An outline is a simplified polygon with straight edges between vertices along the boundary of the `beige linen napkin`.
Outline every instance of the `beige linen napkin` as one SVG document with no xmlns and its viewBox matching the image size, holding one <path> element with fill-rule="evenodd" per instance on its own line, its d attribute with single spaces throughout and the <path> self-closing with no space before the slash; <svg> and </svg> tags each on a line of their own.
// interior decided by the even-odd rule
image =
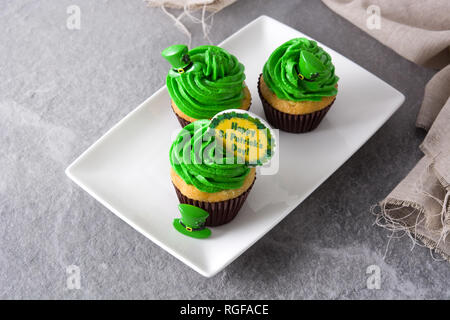
<svg viewBox="0 0 450 320">
<path fill-rule="evenodd" d="M 374 0 L 370 1 L 358 0 L 322 0 L 328 7 L 404 57 L 418 64 L 432 68 L 441 69 L 427 84 L 423 101 L 417 120 L 416 125 L 430 131 L 420 147 L 425 155 L 404 179 L 380 204 L 382 209 L 377 222 L 392 231 L 406 231 L 412 238 L 421 240 L 425 246 L 434 249 L 450 262 L 450 223 L 450 20 L 450 0 L 423 0 L 419 1 L 407 0 Z"/>
</svg>

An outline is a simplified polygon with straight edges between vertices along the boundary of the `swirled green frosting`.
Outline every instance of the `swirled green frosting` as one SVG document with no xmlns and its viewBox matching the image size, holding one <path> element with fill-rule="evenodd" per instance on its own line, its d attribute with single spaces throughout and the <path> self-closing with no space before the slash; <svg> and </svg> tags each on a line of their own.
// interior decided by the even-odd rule
<svg viewBox="0 0 450 320">
<path fill-rule="evenodd" d="M 215 46 L 205 45 L 192 49 L 187 53 L 192 64 L 182 75 L 171 68 L 167 77 L 167 87 L 171 97 L 174 101 L 177 107 L 185 114 L 196 119 L 210 119 L 217 113 L 227 109 L 240 108 L 244 95 L 243 91 L 245 78 L 244 67 L 237 59 L 237 58 L 223 49 Z"/>
<path fill-rule="evenodd" d="M 198 120 L 184 127 L 173 142 L 170 151 L 170 162 L 173 169 L 187 184 L 192 185 L 201 191 L 211 193 L 231 189 L 241 188 L 246 177 L 250 173 L 250 168 L 244 164 L 239 164 L 225 157 L 226 152 L 220 150 L 213 134 L 208 131 L 210 120 Z"/>
<path fill-rule="evenodd" d="M 335 74 L 335 68 L 328 53 L 318 46 L 316 42 L 305 38 L 295 38 L 281 45 L 273 52 L 264 66 L 263 71 L 264 80 L 271 91 L 275 93 L 278 98 L 286 100 L 297 101 L 319 101 L 324 97 L 333 96 L 337 94 L 336 84 L 339 78 Z"/>
</svg>

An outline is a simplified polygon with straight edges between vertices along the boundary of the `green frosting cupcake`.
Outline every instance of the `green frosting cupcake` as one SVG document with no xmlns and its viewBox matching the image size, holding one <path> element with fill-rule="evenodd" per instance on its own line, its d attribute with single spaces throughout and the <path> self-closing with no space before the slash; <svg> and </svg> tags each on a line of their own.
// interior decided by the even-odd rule
<svg viewBox="0 0 450 320">
<path fill-rule="evenodd" d="M 328 53 L 318 46 L 316 42 L 305 38 L 295 38 L 285 43 L 279 47 L 273 52 L 264 66 L 263 71 L 264 80 L 271 91 L 275 93 L 277 97 L 284 100 L 299 101 L 319 101 L 324 97 L 333 96 L 337 94 L 336 84 L 339 78 L 335 74 L 335 68 Z"/>
<path fill-rule="evenodd" d="M 235 163 L 235 159 L 227 159 L 225 156 L 226 152 L 222 149 L 218 149 L 214 135 L 208 131 L 210 120 L 198 120 L 184 127 L 173 142 L 170 151 L 170 162 L 173 169 L 186 183 L 194 186 L 201 191 L 211 193 L 218 192 L 223 190 L 236 189 L 242 187 L 245 179 L 251 170 L 247 165 Z"/>
<path fill-rule="evenodd" d="M 163 50 L 162 55 L 171 63 L 173 68 L 169 72 L 167 78 L 167 87 L 170 95 L 178 108 L 185 114 L 196 119 L 210 119 L 217 113 L 229 109 L 240 108 L 244 95 L 243 91 L 245 78 L 244 67 L 237 59 L 237 58 L 223 49 L 216 46 L 206 45 L 198 47 L 188 51 L 186 46 L 182 45 L 175 45 Z"/>
</svg>

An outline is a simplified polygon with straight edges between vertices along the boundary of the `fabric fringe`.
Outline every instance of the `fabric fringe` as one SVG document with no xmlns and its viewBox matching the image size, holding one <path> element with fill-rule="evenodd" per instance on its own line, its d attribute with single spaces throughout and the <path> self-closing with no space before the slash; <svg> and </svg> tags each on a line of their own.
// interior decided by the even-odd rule
<svg viewBox="0 0 450 320">
<path fill-rule="evenodd" d="M 450 217 L 445 215 L 445 221 L 443 217 L 443 227 L 441 233 L 440 239 L 436 242 L 417 232 L 417 226 L 425 220 L 425 209 L 417 203 L 410 201 L 391 198 L 384 199 L 384 201 L 377 205 L 372 206 L 371 212 L 376 218 L 374 224 L 392 232 L 388 241 L 383 259 L 385 259 L 388 251 L 391 239 L 401 238 L 406 235 L 410 238 L 413 244 L 411 250 L 412 251 L 416 245 L 430 249 L 433 259 L 437 260 L 432 253 L 433 251 L 439 254 L 445 261 L 450 262 L 450 256 L 438 247 L 441 241 L 445 241 L 450 231 L 449 225 Z M 399 218 L 395 218 L 392 216 L 392 212 L 400 209 L 410 208 L 411 212 Z M 446 210 L 447 204 L 450 198 L 450 192 L 447 192 L 443 207 L 443 210 Z M 417 216 L 414 224 L 412 225 L 407 223 L 407 219 L 414 215 Z M 376 212 L 376 207 L 380 207 L 380 211 Z"/>
<path fill-rule="evenodd" d="M 424 245 L 426 247 L 442 256 L 442 257 L 445 261 L 450 262 L 450 256 L 448 255 L 444 252 L 441 249 L 437 248 L 437 244 L 433 241 L 420 234 L 416 234 L 416 236 Z"/>
<path fill-rule="evenodd" d="M 191 6 L 187 3 L 185 3 L 183 8 L 176 8 L 182 10 L 184 10 L 177 16 L 167 10 L 169 6 L 163 3 L 155 3 L 155 1 L 149 0 L 145 0 L 149 6 L 154 7 L 159 7 L 170 19 L 174 21 L 175 27 L 185 34 L 188 39 L 188 47 L 191 47 L 192 41 L 192 34 L 186 26 L 181 20 L 184 18 L 188 18 L 192 22 L 197 24 L 201 24 L 204 38 L 206 39 L 208 43 L 213 44 L 209 36 L 213 24 L 213 20 L 214 14 L 219 10 L 214 10 L 208 15 L 206 15 L 206 11 L 210 10 L 208 4 L 201 5 Z M 198 11 L 201 10 L 201 16 L 202 17 L 198 18 L 193 14 Z"/>
</svg>

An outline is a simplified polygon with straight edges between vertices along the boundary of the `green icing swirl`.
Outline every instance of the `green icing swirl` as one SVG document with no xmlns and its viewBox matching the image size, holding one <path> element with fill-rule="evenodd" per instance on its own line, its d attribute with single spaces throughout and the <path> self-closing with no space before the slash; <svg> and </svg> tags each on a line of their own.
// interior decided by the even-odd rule
<svg viewBox="0 0 450 320">
<path fill-rule="evenodd" d="M 180 74 L 173 70 L 170 71 L 167 77 L 167 87 L 171 97 L 177 106 L 182 112 L 191 117 L 197 119 L 210 119 L 217 113 L 227 109 L 240 108 L 244 95 L 243 91 L 245 78 L 244 67 L 237 59 L 237 58 L 223 49 L 215 46 L 205 45 L 190 50 L 188 54 L 192 65 L 185 73 Z"/>
<path fill-rule="evenodd" d="M 335 68 L 328 53 L 318 46 L 316 42 L 305 38 L 295 38 L 281 45 L 273 52 L 264 66 L 263 71 L 264 80 L 270 89 L 280 99 L 295 101 L 319 101 L 324 97 L 333 96 L 337 94 L 336 84 L 339 78 L 335 74 Z M 299 72 L 311 81 L 299 79 Z M 313 71 L 317 71 L 318 76 L 314 77 Z"/>
<path fill-rule="evenodd" d="M 186 183 L 194 186 L 201 191 L 211 193 L 218 192 L 223 190 L 236 189 L 242 187 L 245 179 L 250 172 L 250 168 L 244 164 L 233 163 L 236 162 L 223 156 L 227 153 L 216 148 L 216 142 L 213 132 L 212 134 L 208 131 L 210 120 L 198 120 L 184 127 L 173 142 L 170 151 L 170 162 L 173 169 Z"/>
</svg>

